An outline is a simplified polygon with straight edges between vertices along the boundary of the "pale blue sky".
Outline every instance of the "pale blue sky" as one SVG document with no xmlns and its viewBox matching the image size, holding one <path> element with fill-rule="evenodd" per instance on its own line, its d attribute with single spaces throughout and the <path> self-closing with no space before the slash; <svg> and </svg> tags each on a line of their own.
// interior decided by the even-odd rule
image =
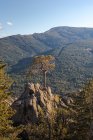
<svg viewBox="0 0 93 140">
<path fill-rule="evenodd" d="M 53 27 L 60 26 L 64 26 L 83 27 L 93 27 L 93 0 L 0 0 L 0 36 L 6 36 L 16 34 L 31 34 L 35 32 L 43 32 Z"/>
</svg>

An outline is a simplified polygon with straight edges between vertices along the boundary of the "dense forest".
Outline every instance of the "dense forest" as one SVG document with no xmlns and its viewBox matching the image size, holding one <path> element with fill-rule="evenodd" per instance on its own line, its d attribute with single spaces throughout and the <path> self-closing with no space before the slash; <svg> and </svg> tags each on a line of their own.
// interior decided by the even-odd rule
<svg viewBox="0 0 93 140">
<path fill-rule="evenodd" d="M 6 63 L 8 63 L 9 66 L 8 73 L 10 73 L 15 81 L 16 85 L 16 89 L 15 90 L 19 91 L 20 89 L 19 95 L 23 87 L 24 83 L 26 83 L 25 75 L 27 68 L 32 65 L 31 64 L 33 57 L 33 56 L 40 55 L 53 55 L 56 59 L 56 66 L 53 72 L 47 74 L 49 75 L 47 80 L 55 92 L 61 93 L 62 91 L 65 93 L 71 92 L 75 92 L 81 89 L 84 84 L 93 77 L 93 29 L 91 28 L 85 28 L 65 27 L 55 27 L 43 33 L 37 33 L 30 35 L 16 35 L 3 38 L 0 39 L 0 57 L 4 59 Z M 32 79 L 28 75 L 28 80 Z M 37 81 L 39 82 L 41 78 L 40 78 L 35 81 L 39 80 Z M 35 80 L 33 77 L 33 82 Z"/>
<path fill-rule="evenodd" d="M 19 139 L 24 140 L 42 140 L 40 139 L 47 140 L 92 140 L 93 138 L 93 80 L 89 81 L 83 88 L 81 91 L 73 93 L 62 95 L 55 95 L 56 93 L 51 94 L 46 97 L 47 91 L 46 93 L 47 87 L 44 83 L 45 87 L 41 89 L 44 89 L 37 92 L 42 92 L 42 97 L 45 96 L 46 101 L 43 103 L 50 101 L 50 106 L 53 103 L 54 109 L 52 107 L 52 111 L 51 115 L 46 115 L 46 108 L 40 103 L 40 99 L 38 102 L 39 107 L 38 114 L 39 112 L 37 121 L 33 121 L 29 123 L 29 122 L 25 120 L 24 123 L 22 122 L 18 124 L 14 121 L 13 117 L 16 113 L 17 110 L 14 109 L 12 105 L 15 100 L 12 93 L 13 88 L 11 88 L 11 85 L 13 85 L 13 79 L 9 78 L 9 77 L 6 72 L 6 66 L 1 60 L 0 63 L 0 139 L 5 140 L 15 140 Z M 36 67 L 40 69 L 44 72 L 50 69 L 51 63 L 48 62 L 53 59 L 52 58 L 52 57 L 43 55 L 43 57 L 37 57 L 34 62 L 34 68 L 36 64 L 40 64 Z M 34 99 L 37 97 L 37 100 L 39 97 L 37 95 L 33 95 L 34 90 L 30 89 L 29 95 L 29 99 L 30 97 Z M 70 102 L 68 103 L 63 102 L 64 98 L 66 102 L 66 100 L 70 99 Z M 24 114 L 25 116 L 26 114 L 26 108 L 23 108 Z M 33 106 L 28 106 L 31 111 L 32 107 Z M 52 102 L 52 98 L 53 96 L 54 100 Z M 22 98 L 23 101 L 23 96 L 18 98 Z M 47 99 L 51 97 L 51 100 Z M 35 100 L 32 101 L 35 103 Z M 31 73 L 26 73 L 29 74 Z M 21 109 L 20 112 L 21 114 Z"/>
</svg>

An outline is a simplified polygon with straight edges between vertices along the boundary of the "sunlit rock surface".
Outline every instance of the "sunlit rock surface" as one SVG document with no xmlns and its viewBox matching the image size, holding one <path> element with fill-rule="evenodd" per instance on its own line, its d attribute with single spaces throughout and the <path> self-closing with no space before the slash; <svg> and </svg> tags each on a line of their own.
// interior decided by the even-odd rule
<svg viewBox="0 0 93 140">
<path fill-rule="evenodd" d="M 12 105 L 13 107 L 16 111 L 16 113 L 14 117 L 13 118 L 14 122 L 20 124 L 26 124 L 32 122 L 33 122 L 33 123 L 38 121 L 38 119 L 40 112 L 44 112 L 46 116 L 47 115 L 50 116 L 52 112 L 53 113 L 54 113 L 56 109 L 60 106 L 67 108 L 67 106 L 62 100 L 59 95 L 53 94 L 50 87 L 45 88 L 41 88 L 43 87 L 38 83 L 37 84 L 29 83 L 25 86 L 25 90 L 19 98 L 15 101 L 14 102 Z"/>
</svg>

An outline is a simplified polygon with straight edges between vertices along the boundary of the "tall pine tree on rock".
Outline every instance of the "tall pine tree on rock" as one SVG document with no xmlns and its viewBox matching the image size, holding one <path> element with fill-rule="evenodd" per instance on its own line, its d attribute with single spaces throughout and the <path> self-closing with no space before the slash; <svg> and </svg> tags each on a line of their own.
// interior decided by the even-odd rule
<svg viewBox="0 0 93 140">
<path fill-rule="evenodd" d="M 47 72 L 48 72 L 54 69 L 55 67 L 55 63 L 54 62 L 55 58 L 54 57 L 50 55 L 45 55 L 47 56 L 43 55 L 40 55 L 42 56 L 38 56 L 34 57 L 31 69 L 32 74 L 33 73 L 37 73 L 42 72 L 43 73 L 44 83 L 43 81 L 44 87 L 45 89 L 46 87 L 46 76 Z"/>
</svg>

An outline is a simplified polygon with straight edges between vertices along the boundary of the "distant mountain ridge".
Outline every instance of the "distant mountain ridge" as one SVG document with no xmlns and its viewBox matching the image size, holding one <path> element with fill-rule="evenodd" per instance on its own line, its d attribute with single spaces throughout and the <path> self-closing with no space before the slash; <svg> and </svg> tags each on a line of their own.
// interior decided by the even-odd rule
<svg viewBox="0 0 93 140">
<path fill-rule="evenodd" d="M 20 60 L 22 58 L 31 57 L 40 53 L 42 53 L 50 50 L 54 48 L 62 47 L 62 45 L 69 43 L 81 42 L 85 42 L 87 41 L 92 42 L 93 40 L 93 29 L 91 28 L 84 28 L 66 27 L 55 27 L 43 33 L 37 33 L 30 35 L 15 35 L 7 37 L 0 39 L 0 56 L 4 58 L 7 61 L 11 63 L 13 62 L 14 64 L 15 59 Z M 12 55 L 13 53 L 13 57 Z"/>
<path fill-rule="evenodd" d="M 30 35 L 16 35 L 7 37 L 0 39 L 0 58 L 3 58 L 5 61 L 11 65 L 11 72 L 13 73 L 19 72 L 19 73 L 27 68 L 30 64 L 30 60 L 31 60 L 33 56 L 43 54 L 50 54 L 55 56 L 56 58 L 56 67 L 55 71 L 51 74 L 48 76 L 53 77 L 53 81 L 51 77 L 51 84 L 52 82 L 55 86 L 54 80 L 55 81 L 57 82 L 57 86 L 61 86 L 67 90 L 71 88 L 77 88 L 88 79 L 93 77 L 93 28 L 85 28 L 69 27 L 63 26 L 65 27 L 56 27 L 49 30 L 43 33 L 37 33 Z M 24 64 L 25 61 L 25 66 Z"/>
</svg>

